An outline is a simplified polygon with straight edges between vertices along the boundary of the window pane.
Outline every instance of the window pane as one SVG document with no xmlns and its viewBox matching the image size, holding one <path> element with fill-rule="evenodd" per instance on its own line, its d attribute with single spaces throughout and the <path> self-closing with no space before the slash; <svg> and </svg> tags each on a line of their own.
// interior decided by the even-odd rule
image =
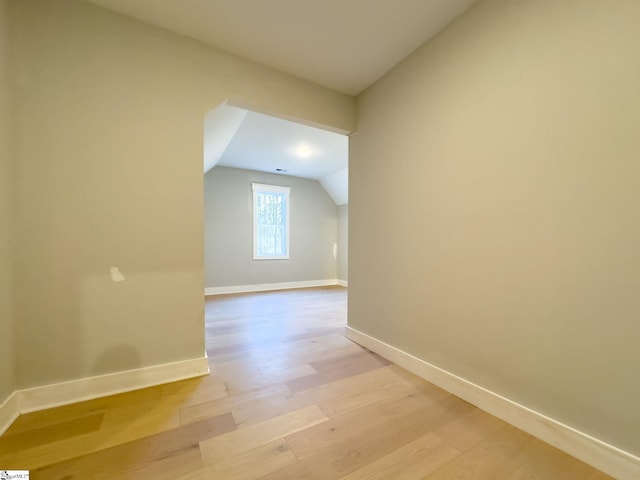
<svg viewBox="0 0 640 480">
<path fill-rule="evenodd" d="M 287 202 L 288 196 L 286 193 L 272 192 L 261 192 L 256 192 L 256 200 L 254 208 L 256 208 L 256 254 L 259 256 L 287 256 Z"/>
</svg>

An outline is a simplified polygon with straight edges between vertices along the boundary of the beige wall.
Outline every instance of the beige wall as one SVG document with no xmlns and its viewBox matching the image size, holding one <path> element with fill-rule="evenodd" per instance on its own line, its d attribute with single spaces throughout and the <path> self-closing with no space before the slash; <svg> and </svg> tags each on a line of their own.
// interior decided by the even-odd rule
<svg viewBox="0 0 640 480">
<path fill-rule="evenodd" d="M 17 111 L 17 266 L 16 270 L 17 362 L 19 388 L 202 356 L 204 351 L 203 318 L 204 251 L 203 247 L 202 130 L 204 114 L 228 97 L 260 109 L 350 131 L 355 127 L 352 98 L 288 76 L 81 1 L 67 0 L 23 0 L 15 2 L 14 19 L 18 37 L 16 63 L 20 107 Z M 111 282 L 109 267 L 118 266 L 127 280 L 121 283 Z"/>
<path fill-rule="evenodd" d="M 8 0 L 0 0 L 0 405 L 14 389 L 13 364 L 13 342 L 12 275 L 11 234 L 12 230 L 10 222 L 11 216 L 11 191 L 12 187 L 11 173 L 10 126 L 9 56 L 10 52 L 9 43 Z"/>
<path fill-rule="evenodd" d="M 337 279 L 344 281 L 348 281 L 348 204 L 337 207 L 338 234 L 337 235 L 338 240 L 337 245 L 338 245 L 337 266 Z"/>
<path fill-rule="evenodd" d="M 349 323 L 360 330 L 489 389 L 637 455 L 640 451 L 640 383 L 638 379 L 640 324 L 640 254 L 640 161 L 640 54 L 640 2 L 587 0 L 488 0 L 478 4 L 434 40 L 417 51 L 358 98 L 358 133 L 350 140 L 350 202 L 351 224 Z"/>
<path fill-rule="evenodd" d="M 216 166 L 205 175 L 205 287 L 216 287 L 336 279 L 336 263 L 332 249 L 337 237 L 336 205 L 318 181 L 301 178 L 240 169 Z M 290 258 L 286 260 L 253 260 L 253 237 L 252 182 L 290 187 Z"/>
</svg>

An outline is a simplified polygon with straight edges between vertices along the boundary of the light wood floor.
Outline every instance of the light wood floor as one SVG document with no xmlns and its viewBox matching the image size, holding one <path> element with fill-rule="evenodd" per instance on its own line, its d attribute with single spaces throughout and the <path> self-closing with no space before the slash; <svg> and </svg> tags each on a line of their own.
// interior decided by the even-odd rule
<svg viewBox="0 0 640 480">
<path fill-rule="evenodd" d="M 0 440 L 0 468 L 31 469 L 31 479 L 61 480 L 82 479 L 161 479 L 182 480 L 213 479 L 272 479 L 515 480 L 603 480 L 609 477 L 514 428 L 380 358 L 345 339 L 346 290 L 338 287 L 207 298 L 206 307 L 207 348 L 212 375 L 21 416 Z"/>
</svg>

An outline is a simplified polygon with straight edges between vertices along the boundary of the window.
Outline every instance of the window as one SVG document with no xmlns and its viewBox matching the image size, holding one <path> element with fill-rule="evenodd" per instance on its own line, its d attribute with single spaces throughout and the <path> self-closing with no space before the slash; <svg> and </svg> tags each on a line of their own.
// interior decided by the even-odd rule
<svg viewBox="0 0 640 480">
<path fill-rule="evenodd" d="M 289 259 L 289 199 L 290 187 L 284 187 L 252 183 L 253 195 L 253 237 L 254 251 L 253 256 L 254 260 L 271 259 Z"/>
</svg>

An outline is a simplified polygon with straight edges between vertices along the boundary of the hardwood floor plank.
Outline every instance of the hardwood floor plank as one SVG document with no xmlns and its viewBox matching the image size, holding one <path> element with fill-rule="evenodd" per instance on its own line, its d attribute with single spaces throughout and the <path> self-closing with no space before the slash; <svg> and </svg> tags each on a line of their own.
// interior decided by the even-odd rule
<svg viewBox="0 0 640 480">
<path fill-rule="evenodd" d="M 313 362 L 311 364 L 315 370 L 319 373 L 356 369 L 361 366 L 371 366 L 374 368 L 390 365 L 389 361 L 372 352 L 361 349 L 360 351 L 352 354 Z M 359 371 L 356 373 L 363 373 Z"/>
<path fill-rule="evenodd" d="M 261 341 L 260 346 L 256 348 L 256 345 L 247 343 L 244 338 L 250 331 L 246 328 L 239 332 L 233 325 L 227 325 L 223 327 L 224 333 L 236 335 L 233 340 L 220 334 L 216 335 L 212 333 L 211 338 L 215 338 L 221 345 L 207 350 L 208 355 L 212 358 L 232 353 L 239 353 L 254 352 L 259 349 L 277 348 L 282 345 L 302 340 L 314 340 L 321 336 L 342 334 L 342 330 L 340 327 L 326 328 L 317 328 L 312 331 L 310 331 L 305 328 L 300 332 L 284 336 L 276 332 Z M 206 333 L 209 334 L 213 331 L 207 327 Z M 224 341 L 219 341 L 224 337 Z"/>
<path fill-rule="evenodd" d="M 322 360 L 311 363 L 311 366 L 315 369 L 315 373 L 297 378 L 286 383 L 292 391 L 296 392 L 349 377 L 385 366 L 390 363 L 370 352 L 363 351 L 357 353 L 335 358 Z"/>
<path fill-rule="evenodd" d="M 421 404 L 408 396 L 404 396 L 392 403 L 391 407 L 386 411 L 377 404 L 368 406 L 358 410 L 332 418 L 322 424 L 288 436 L 287 440 L 297 458 L 301 459 L 314 453 L 318 450 L 353 437 L 364 436 L 371 430 L 375 429 L 389 420 L 395 419 L 409 412 L 422 408 Z"/>
<path fill-rule="evenodd" d="M 282 415 L 290 411 L 297 410 L 314 404 L 319 405 L 320 402 L 335 398 L 337 394 L 327 384 L 322 386 L 296 393 L 287 392 L 261 398 L 257 400 L 245 403 L 234 408 L 232 412 L 238 428 L 243 428 L 250 425 Z"/>
<path fill-rule="evenodd" d="M 10 434 L 38 429 L 46 426 L 59 425 L 67 421 L 103 412 L 113 408 L 134 403 L 159 400 L 161 396 L 161 391 L 160 387 L 152 387 L 86 401 L 21 415 L 11 426 L 5 434 Z"/>
<path fill-rule="evenodd" d="M 179 457 L 191 468 L 183 473 L 202 467 L 199 448 L 199 442 L 236 430 L 236 426 L 231 414 L 224 414 L 212 418 L 147 437 L 111 447 L 36 470 L 38 477 L 54 480 L 70 478 L 116 478 L 129 472 L 139 472 L 130 474 L 135 476 L 154 469 L 153 465 L 159 462 L 163 464 L 173 464 L 168 459 Z M 187 454 L 192 451 L 196 451 L 198 462 L 194 461 L 191 455 Z"/>
<path fill-rule="evenodd" d="M 329 419 L 317 406 L 313 405 L 308 407 L 285 414 L 247 427 L 230 433 L 221 437 L 205 441 L 200 444 L 202 458 L 205 465 L 217 463 L 228 457 L 265 444 L 274 440 L 321 423 Z"/>
<path fill-rule="evenodd" d="M 375 388 L 364 389 L 356 393 L 348 395 L 336 395 L 318 402 L 319 407 L 330 417 L 341 415 L 381 401 L 405 396 L 412 393 L 411 389 L 396 380 L 388 380 L 387 382 L 376 385 Z"/>
<path fill-rule="evenodd" d="M 539 480 L 557 477 L 567 480 L 583 480 L 589 476 L 593 469 L 589 466 L 582 462 L 565 454 L 557 449 L 536 439 L 535 439 L 519 459 L 519 464 L 515 471 L 505 478 L 505 480 Z"/>
<path fill-rule="evenodd" d="M 504 480 L 518 468 L 518 458 L 528 445 L 534 441 L 533 437 L 513 427 L 507 425 L 491 435 L 470 449 L 462 453 L 433 473 L 424 477 L 424 480 Z"/>
<path fill-rule="evenodd" d="M 614 478 L 603 473 L 599 471 L 594 471 L 585 479 L 588 480 L 615 480 Z"/>
<path fill-rule="evenodd" d="M 107 442 L 109 446 L 115 445 L 157 434 L 165 431 L 177 429 L 180 425 L 180 408 L 184 400 L 179 398 L 168 397 L 158 402 L 144 403 L 130 405 L 108 410 L 105 415 L 101 432 L 109 435 Z"/>
<path fill-rule="evenodd" d="M 251 480 L 266 473 L 280 469 L 295 462 L 297 458 L 290 450 L 286 441 L 282 439 L 278 439 L 260 446 L 232 456 L 198 471 L 180 478 L 179 480 L 209 480 L 214 479 L 237 480 Z"/>
<path fill-rule="evenodd" d="M 371 435 L 375 430 L 394 422 L 401 423 L 403 418 L 413 412 L 420 412 L 417 417 L 423 426 L 428 426 L 433 429 L 452 418 L 452 415 L 460 414 L 460 409 L 467 411 L 473 407 L 451 396 L 448 403 L 432 402 L 418 395 L 408 394 L 399 398 L 376 403 L 342 415 L 332 418 L 328 421 L 286 437 L 288 442 L 296 456 L 300 459 L 313 454 L 318 450 L 337 443 L 360 437 L 366 438 Z"/>
<path fill-rule="evenodd" d="M 315 375 L 316 371 L 310 364 L 305 364 L 281 370 L 279 373 L 265 374 L 258 370 L 253 374 L 249 374 L 225 381 L 227 392 L 231 395 L 248 391 L 263 386 L 267 386 L 272 384 L 293 381 L 299 378 L 304 378 Z"/>
<path fill-rule="evenodd" d="M 243 405 L 255 401 L 259 402 L 262 398 L 274 395 L 292 395 L 291 390 L 284 384 L 275 384 L 254 389 L 240 394 L 230 395 L 219 399 L 208 401 L 195 405 L 189 405 L 180 408 L 180 421 L 182 425 L 208 418 L 214 415 L 225 413 L 229 413 Z"/>
<path fill-rule="evenodd" d="M 460 480 L 613 480 L 608 476 L 514 428 L 346 339 L 343 334 L 346 316 L 346 289 L 336 287 L 208 297 L 205 304 L 206 339 L 211 375 L 65 406 L 21 416 L 0 440 L 0 468 L 29 469 L 36 480 L 136 480 L 141 479 L 220 480 L 256 479 L 319 480 L 397 479 Z"/>
<path fill-rule="evenodd" d="M 475 409 L 466 415 L 454 419 L 436 430 L 435 433 L 451 445 L 461 451 L 466 450 L 478 443 L 499 429 L 504 428 L 507 424 L 501 420 L 486 413 L 479 409 Z"/>
<path fill-rule="evenodd" d="M 372 429 L 367 429 L 364 435 L 342 436 L 342 440 L 319 445 L 306 456 L 296 463 L 260 478 L 264 480 L 287 479 L 311 479 L 326 480 L 339 479 L 383 457 L 428 433 L 446 420 L 441 417 L 449 412 L 445 406 L 423 408 L 392 418 Z"/>
<path fill-rule="evenodd" d="M 420 479 L 437 469 L 461 453 L 435 435 L 430 433 L 363 467 L 344 477 L 343 480 L 383 480 L 387 479 L 400 480 L 411 480 Z"/>
<path fill-rule="evenodd" d="M 169 457 L 163 458 L 152 462 L 132 469 L 110 474 L 101 475 L 97 477 L 92 475 L 77 478 L 92 478 L 96 480 L 174 480 L 177 476 L 190 473 L 202 468 L 202 463 L 199 450 L 196 446 L 186 451 Z M 42 477 L 42 480 L 50 480 L 50 477 Z M 62 477 L 60 480 L 69 480 Z"/>
<path fill-rule="evenodd" d="M 369 390 L 379 385 L 384 384 L 390 381 L 398 381 L 400 380 L 397 374 L 391 370 L 389 366 L 372 370 L 339 380 L 330 383 L 331 387 L 337 392 L 344 395 L 352 395 L 357 394 L 364 390 Z"/>
<path fill-rule="evenodd" d="M 24 431 L 9 431 L 0 438 L 0 453 L 9 451 L 9 449 L 18 450 L 51 443 L 62 440 L 70 436 L 82 435 L 96 431 L 100 428 L 105 413 L 103 412 L 61 422 L 53 425 L 49 425 Z"/>
<path fill-rule="evenodd" d="M 191 378 L 165 384 L 159 386 L 161 397 L 164 398 L 169 396 L 187 398 L 193 393 L 203 389 L 218 388 L 224 385 L 224 381 L 214 375 L 207 375 L 199 377 Z"/>
<path fill-rule="evenodd" d="M 303 364 L 352 353 L 358 353 L 360 347 L 349 341 L 343 335 L 334 334 L 316 338 L 282 345 L 277 348 L 265 349 L 252 351 L 252 355 L 248 357 L 244 354 L 211 358 L 209 359 L 212 375 L 223 380 L 233 379 L 237 376 L 250 373 L 273 366 L 284 368 L 293 368 Z"/>
<path fill-rule="evenodd" d="M 182 407 L 200 404 L 209 401 L 220 399 L 229 396 L 225 383 L 222 381 L 217 381 L 201 382 L 195 383 L 198 379 L 192 379 L 187 383 L 179 382 L 183 385 L 164 388 L 162 390 L 162 398 L 172 397 L 174 399 L 179 401 Z M 203 378 L 215 378 L 210 375 Z"/>
</svg>

